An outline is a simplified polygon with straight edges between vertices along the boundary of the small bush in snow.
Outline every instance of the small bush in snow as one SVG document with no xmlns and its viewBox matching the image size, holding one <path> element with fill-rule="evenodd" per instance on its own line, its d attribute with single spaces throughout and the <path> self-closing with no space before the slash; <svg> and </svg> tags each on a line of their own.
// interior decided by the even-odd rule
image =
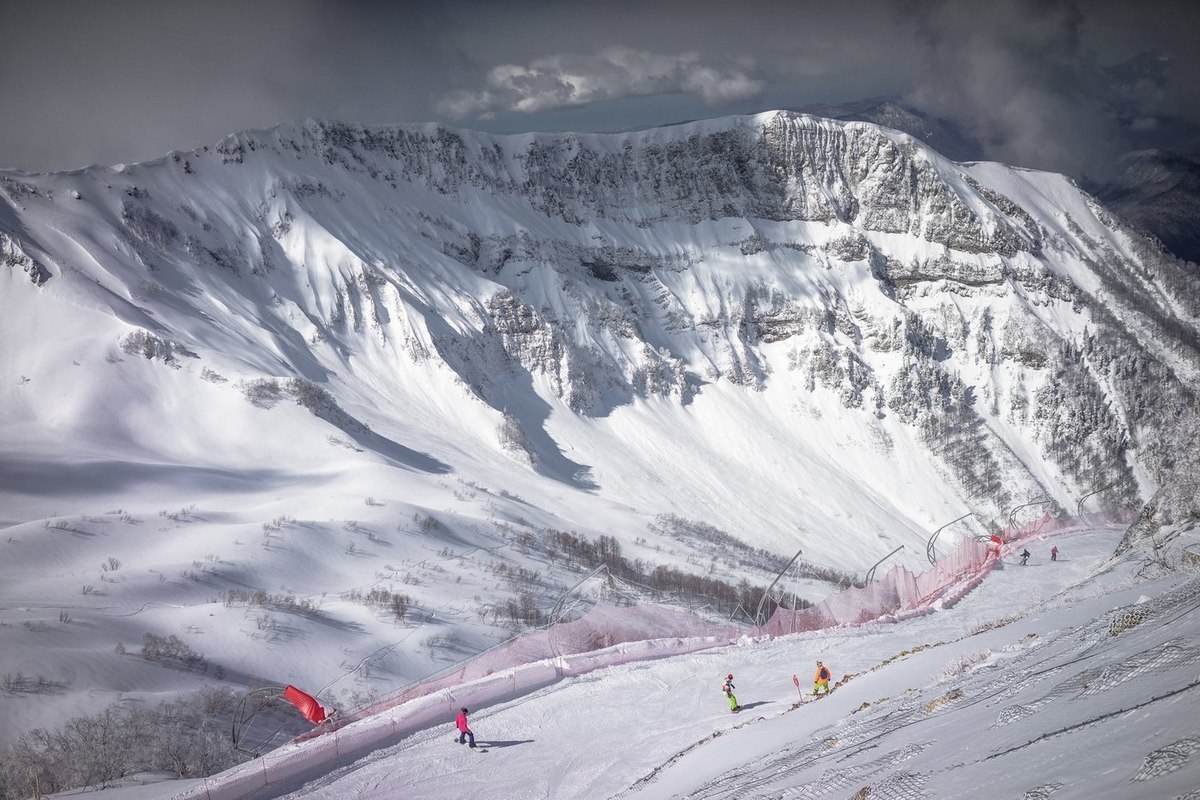
<svg viewBox="0 0 1200 800">
<path fill-rule="evenodd" d="M 307 380 L 297 378 L 286 381 L 283 389 L 294 398 L 297 404 L 307 409 L 315 416 L 328 422 L 345 431 L 363 433 L 369 431 L 369 427 L 353 417 L 339 406 L 331 394 L 323 388 Z"/>
<path fill-rule="evenodd" d="M 66 688 L 67 684 L 61 681 L 48 679 L 44 676 L 28 677 L 19 672 L 14 674 L 6 673 L 0 681 L 0 691 L 11 694 L 23 693 L 30 694 L 57 694 Z"/>
<path fill-rule="evenodd" d="M 282 394 L 282 390 L 278 381 L 271 379 L 255 379 L 247 381 L 242 381 L 235 385 L 243 394 L 249 402 L 260 408 L 271 408 L 278 402 Z"/>
<path fill-rule="evenodd" d="M 159 360 L 165 363 L 172 363 L 176 352 L 180 352 L 180 348 L 173 343 L 160 338 L 144 330 L 139 330 L 126 335 L 120 342 L 120 347 L 126 354 L 140 356 L 150 360 Z"/>
<path fill-rule="evenodd" d="M 413 521 L 422 533 L 431 533 L 442 528 L 442 524 L 434 516 L 423 516 L 419 512 L 413 514 Z"/>
<path fill-rule="evenodd" d="M 122 205 L 122 221 L 130 232 L 145 242 L 161 250 L 169 249 L 179 238 L 180 232 L 174 223 L 152 211 L 143 205 L 125 200 Z M 139 188 L 125 192 L 130 198 L 143 199 L 149 195 Z"/>
<path fill-rule="evenodd" d="M 506 411 L 503 415 L 503 420 L 497 431 L 498 439 L 503 449 L 515 454 L 519 454 L 532 465 L 536 464 L 536 456 L 532 445 L 516 417 Z"/>
<path fill-rule="evenodd" d="M 744 579 L 737 584 L 729 583 L 716 578 L 696 575 L 673 567 L 628 559 L 622 554 L 619 541 L 615 537 L 602 535 L 593 541 L 572 532 L 548 528 L 541 531 L 537 541 L 544 551 L 564 558 L 569 568 L 589 570 L 605 565 L 612 576 L 631 581 L 647 588 L 655 601 L 670 597 L 679 602 L 705 604 L 725 615 L 731 615 L 756 606 L 765 591 L 764 587 L 751 585 Z M 772 600 L 765 609 L 768 615 L 774 611 L 775 605 Z M 812 604 L 800 600 L 796 608 L 805 608 Z"/>
<path fill-rule="evenodd" d="M 390 611 L 397 622 L 403 621 L 407 614 L 412 601 L 409 596 L 399 593 L 394 593 L 384 588 L 373 588 L 364 594 L 360 591 L 352 590 L 341 595 L 342 599 L 353 602 L 361 603 L 373 609 Z"/>
<path fill-rule="evenodd" d="M 987 650 L 964 654 L 946 664 L 936 678 L 936 682 L 940 683 L 952 680 L 972 671 L 990 660 L 993 651 Z"/>
<path fill-rule="evenodd" d="M 205 658 L 173 634 L 165 638 L 148 633 L 143 636 L 142 658 L 148 660 L 163 663 L 178 663 L 183 665 L 189 670 L 203 663 Z"/>
<path fill-rule="evenodd" d="M 528 592 L 523 592 L 516 598 L 510 598 L 506 601 L 505 610 L 512 625 L 517 626 L 521 625 L 534 626 L 541 624 L 543 620 L 543 615 L 537 605 L 535 596 Z"/>
</svg>

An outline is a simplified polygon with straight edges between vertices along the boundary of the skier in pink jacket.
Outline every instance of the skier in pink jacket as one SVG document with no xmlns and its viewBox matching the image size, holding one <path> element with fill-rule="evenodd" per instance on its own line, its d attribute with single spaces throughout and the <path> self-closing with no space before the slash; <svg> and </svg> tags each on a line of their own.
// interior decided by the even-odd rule
<svg viewBox="0 0 1200 800">
<path fill-rule="evenodd" d="M 722 686 L 722 691 L 728 699 L 730 704 L 730 709 L 732 713 L 740 712 L 741 708 L 734 694 L 733 674 L 729 673 Z"/>
<path fill-rule="evenodd" d="M 456 718 L 456 726 L 459 732 L 458 741 L 461 744 L 466 743 L 468 739 L 470 748 L 475 748 L 476 746 L 474 735 L 469 726 L 468 717 L 469 710 L 464 706 L 460 711 Z"/>
</svg>

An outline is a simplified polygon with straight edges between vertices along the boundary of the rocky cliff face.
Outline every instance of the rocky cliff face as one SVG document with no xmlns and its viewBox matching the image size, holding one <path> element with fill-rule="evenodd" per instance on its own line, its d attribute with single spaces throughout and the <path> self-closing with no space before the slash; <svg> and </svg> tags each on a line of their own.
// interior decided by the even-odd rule
<svg viewBox="0 0 1200 800">
<path fill-rule="evenodd" d="M 643 399 L 663 398 L 684 407 L 718 381 L 755 393 L 786 385 L 835 401 L 845 418 L 886 438 L 897 425 L 918 437 L 981 513 L 995 515 L 1033 493 L 1073 499 L 1108 484 L 1110 502 L 1131 503 L 1178 479 L 1183 434 L 1194 425 L 1200 370 L 1200 285 L 1194 272 L 1113 220 L 1095 201 L 1061 176 L 949 161 L 903 134 L 866 124 L 775 112 L 626 134 L 491 136 L 434 126 L 375 129 L 314 121 L 230 137 L 216 146 L 134 167 L 56 175 L 6 174 L 0 186 L 0 265 L 37 292 L 56 292 L 60 283 L 181 352 L 235 360 L 263 376 L 329 381 L 371 397 L 388 360 L 450 368 L 476 396 L 505 413 L 524 396 L 559 402 L 575 414 L 598 418 Z M 548 463 L 556 447 L 535 430 L 545 418 L 509 416 L 535 466 Z M 386 359 L 362 359 L 363 350 L 388 353 Z"/>
</svg>

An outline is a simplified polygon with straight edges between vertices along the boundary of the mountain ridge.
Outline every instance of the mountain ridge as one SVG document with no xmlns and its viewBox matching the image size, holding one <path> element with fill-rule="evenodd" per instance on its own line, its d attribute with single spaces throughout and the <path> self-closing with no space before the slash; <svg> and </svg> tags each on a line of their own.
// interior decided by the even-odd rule
<svg viewBox="0 0 1200 800">
<path fill-rule="evenodd" d="M 502 411 L 512 390 L 492 373 L 499 362 L 546 384 L 573 412 L 603 416 L 634 398 L 660 394 L 688 402 L 706 383 L 719 379 L 761 390 L 774 367 L 763 359 L 762 345 L 810 340 L 789 358 L 810 373 L 806 385 L 836 387 L 845 405 L 933 425 L 944 410 L 981 434 L 980 420 L 964 399 L 990 357 L 1044 369 L 1055 357 L 1025 332 L 1010 331 L 1011 342 L 984 346 L 991 314 L 982 298 L 995 289 L 1014 301 L 1006 316 L 1035 321 L 1038 306 L 1087 304 L 1093 325 L 1136 340 L 1167 372 L 1181 371 L 1169 401 L 1200 375 L 1190 277 L 1167 259 L 1157 257 L 1066 178 L 986 164 L 956 165 L 905 135 L 860 122 L 835 122 L 782 111 L 623 134 L 476 134 L 435 124 L 371 128 L 313 119 L 229 136 L 213 146 L 141 164 L 42 177 L 5 175 L 2 183 L 14 221 L 23 201 L 45 203 L 38 182 L 74 181 L 68 197 L 98 210 L 118 241 L 101 265 L 127 321 L 164 342 L 149 349 L 166 362 L 200 349 L 187 330 L 206 325 L 246 343 L 267 327 L 274 356 L 257 364 L 268 375 L 325 382 L 363 334 L 418 361 L 435 356 L 491 406 Z M 41 286 L 70 271 L 60 248 L 6 220 L 1 242 L 6 264 Z M 154 293 L 159 271 L 202 290 L 220 276 L 228 324 L 198 302 L 175 324 L 134 297 L 138 290 Z M 976 319 L 926 330 L 906 308 L 924 304 Z M 917 373 L 906 377 L 870 363 L 896 350 L 916 359 Z M 951 350 L 971 355 L 975 381 L 937 367 Z M 1117 413 L 1108 415 L 1107 450 L 1136 433 Z M 1074 339 L 1069 347 L 1085 349 L 1084 330 L 1051 332 L 1041 318 L 1039 338 Z M 186 183 L 212 187 L 204 208 L 187 199 Z M 975 302 L 970 313 L 932 297 L 943 292 Z M 543 439 L 532 451 L 546 463 L 554 457 L 555 445 Z M 517 427 L 537 439 L 539 420 L 527 414 Z M 871 301 L 856 311 L 846 303 L 846 290 Z M 312 350 L 330 346 L 344 355 L 314 358 Z M 971 458 L 987 463 L 995 457 L 973 448 Z M 778 276 L 799 268 L 790 289 Z M 373 215 L 371 236 L 354 234 Z M 1132 294 L 1153 287 L 1149 302 Z M 269 310 L 281 302 L 287 320 Z M 277 269 L 292 274 L 273 284 Z"/>
</svg>

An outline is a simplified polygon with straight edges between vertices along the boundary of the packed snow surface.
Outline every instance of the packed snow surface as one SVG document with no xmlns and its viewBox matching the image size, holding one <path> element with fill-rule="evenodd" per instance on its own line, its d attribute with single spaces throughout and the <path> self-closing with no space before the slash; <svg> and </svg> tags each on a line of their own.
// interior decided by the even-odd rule
<svg viewBox="0 0 1200 800">
<path fill-rule="evenodd" d="M 760 640 L 744 639 L 699 653 L 614 665 L 509 700 L 471 709 L 471 724 L 480 747 L 474 752 L 452 740 L 458 702 L 447 696 L 440 721 L 350 763 L 320 765 L 312 774 L 251 793 L 250 797 L 427 799 L 485 796 L 509 798 L 970 798 L 974 797 L 1189 798 L 1200 783 L 1200 743 L 1191 719 L 1200 683 L 1200 580 L 1185 574 L 1150 581 L 1134 577 L 1139 564 L 1110 558 L 1121 532 L 1113 528 L 1066 533 L 1024 544 L 1034 553 L 1027 567 L 1009 553 L 984 582 L 956 605 L 904 623 L 880 623 Z M 144 799 L 207 795 L 204 781 L 116 790 L 113 798 Z M 810 697 L 817 658 L 831 668 L 836 688 L 828 698 Z M 732 671 L 742 712 L 732 715 L 719 686 Z M 295 747 L 328 750 L 328 734 Z M 212 797 L 221 797 L 222 776 L 211 780 Z M 1049 560 L 1052 544 L 1061 550 L 1058 561 Z"/>
</svg>

